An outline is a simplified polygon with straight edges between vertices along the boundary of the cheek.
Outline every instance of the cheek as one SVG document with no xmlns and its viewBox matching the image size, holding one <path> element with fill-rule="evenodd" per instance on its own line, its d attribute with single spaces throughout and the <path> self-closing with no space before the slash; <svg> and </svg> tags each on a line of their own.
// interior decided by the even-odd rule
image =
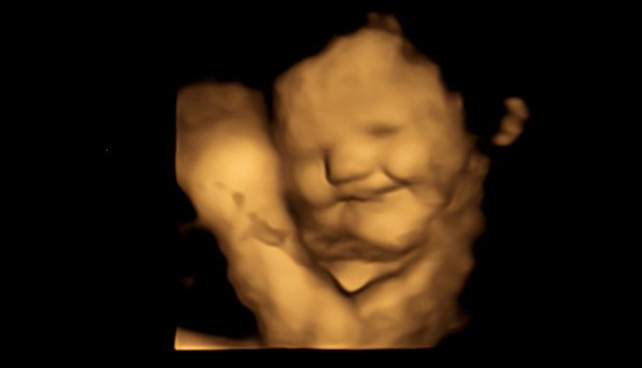
<svg viewBox="0 0 642 368">
<path fill-rule="evenodd" d="M 410 188 L 416 200 L 431 213 L 445 207 L 450 199 L 453 186 L 453 181 L 461 170 L 464 161 L 465 147 L 458 142 L 449 145 L 429 138 L 425 135 L 415 134 L 400 139 L 388 148 L 385 167 L 389 174 L 397 180 L 412 183 Z"/>
<path fill-rule="evenodd" d="M 426 178 L 429 165 L 429 148 L 427 141 L 417 137 L 405 136 L 398 139 L 386 149 L 385 169 L 395 178 L 404 181 L 420 181 Z"/>
<path fill-rule="evenodd" d="M 317 207 L 325 206 L 333 202 L 333 192 L 325 177 L 325 168 L 322 160 L 318 158 L 312 158 L 303 160 L 296 160 L 290 164 L 290 178 L 291 182 L 289 184 L 290 190 L 303 199 L 310 205 Z"/>
</svg>

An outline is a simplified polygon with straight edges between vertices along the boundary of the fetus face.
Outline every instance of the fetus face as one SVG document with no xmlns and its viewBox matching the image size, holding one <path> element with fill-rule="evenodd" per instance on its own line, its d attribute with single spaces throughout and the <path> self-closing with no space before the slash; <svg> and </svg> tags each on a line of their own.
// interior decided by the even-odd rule
<svg viewBox="0 0 642 368">
<path fill-rule="evenodd" d="M 320 55 L 302 61 L 283 74 L 277 82 L 275 93 L 276 125 L 276 142 L 283 158 L 289 197 L 300 224 L 302 239 L 313 255 L 322 261 L 338 261 L 355 260 L 371 262 L 383 262 L 397 260 L 412 249 L 425 244 L 427 224 L 447 206 L 459 174 L 468 162 L 473 146 L 472 136 L 466 131 L 460 97 L 446 88 L 442 81 L 439 68 L 428 59 L 414 52 L 409 44 L 399 35 L 375 29 L 363 29 L 354 34 L 334 40 Z"/>
</svg>

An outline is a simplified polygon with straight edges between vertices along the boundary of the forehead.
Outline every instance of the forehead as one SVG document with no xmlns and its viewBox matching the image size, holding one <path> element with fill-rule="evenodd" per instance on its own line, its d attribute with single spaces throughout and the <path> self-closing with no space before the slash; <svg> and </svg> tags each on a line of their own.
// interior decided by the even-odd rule
<svg viewBox="0 0 642 368">
<path fill-rule="evenodd" d="M 439 118 L 445 111 L 447 91 L 442 82 L 438 67 L 427 58 L 412 52 L 412 47 L 399 35 L 372 29 L 364 29 L 354 34 L 335 39 L 321 54 L 303 61 L 296 65 L 279 78 L 276 85 L 277 118 L 280 124 L 290 125 L 304 125 L 307 129 L 326 130 L 353 128 L 360 129 L 374 124 L 405 125 L 427 117 Z"/>
</svg>

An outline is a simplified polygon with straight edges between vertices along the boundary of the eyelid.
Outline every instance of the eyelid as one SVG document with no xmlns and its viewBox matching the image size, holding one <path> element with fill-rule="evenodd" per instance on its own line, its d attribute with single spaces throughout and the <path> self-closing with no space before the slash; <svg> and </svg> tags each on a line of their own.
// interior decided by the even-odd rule
<svg viewBox="0 0 642 368">
<path fill-rule="evenodd" d="M 401 129 L 401 127 L 381 124 L 377 124 L 368 128 L 368 133 L 376 137 L 383 137 L 391 135 L 397 132 Z"/>
</svg>

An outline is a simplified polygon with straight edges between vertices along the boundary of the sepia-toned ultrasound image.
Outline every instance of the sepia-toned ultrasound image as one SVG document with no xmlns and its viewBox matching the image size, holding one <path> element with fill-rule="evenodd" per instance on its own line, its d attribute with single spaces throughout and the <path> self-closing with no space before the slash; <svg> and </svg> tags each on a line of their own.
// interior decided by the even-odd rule
<svg viewBox="0 0 642 368">
<path fill-rule="evenodd" d="M 331 13 L 326 22 L 344 21 L 345 27 L 309 24 L 294 27 L 296 35 L 268 35 L 263 42 L 282 45 L 264 53 L 249 48 L 239 53 L 223 48 L 213 55 L 221 58 L 220 73 L 196 77 L 178 88 L 176 110 L 176 176 L 184 195 L 185 216 L 180 224 L 179 261 L 182 268 L 180 311 L 175 344 L 177 350 L 243 348 L 375 349 L 435 347 L 447 337 L 461 332 L 472 317 L 460 301 L 476 264 L 475 245 L 488 226 L 483 207 L 494 207 L 489 200 L 506 201 L 513 191 L 485 194 L 484 186 L 495 156 L 520 155 L 519 149 L 511 147 L 532 124 L 521 51 L 529 45 L 508 35 L 497 50 L 482 49 L 473 42 L 493 42 L 497 40 L 466 40 L 468 44 L 458 43 L 456 30 L 435 31 L 410 15 L 369 11 L 342 17 Z M 247 53 L 243 68 L 252 68 L 256 62 L 274 64 L 253 73 L 238 67 L 236 75 L 225 69 Z M 515 231 L 514 225 L 502 224 L 506 233 Z"/>
<path fill-rule="evenodd" d="M 174 350 L 280 349 L 363 350 L 519 347 L 546 343 L 546 332 L 555 326 L 551 314 L 562 314 L 554 278 L 545 265 L 555 252 L 556 242 L 547 234 L 548 216 L 555 204 L 545 189 L 555 175 L 545 137 L 554 133 L 554 110 L 547 104 L 556 47 L 554 32 L 522 16 L 524 11 L 505 9 L 483 16 L 430 5 L 416 6 L 377 2 L 357 2 L 341 6 L 264 6 L 251 10 L 220 8 L 197 18 L 180 19 L 168 38 L 159 38 L 157 60 L 170 57 L 170 66 L 154 69 L 153 59 L 145 64 L 163 84 L 163 103 L 157 108 L 164 118 L 144 126 L 156 132 L 137 148 L 150 157 L 162 146 L 163 174 L 157 187 L 131 182 L 142 193 L 150 189 L 163 192 L 149 201 L 147 222 L 154 224 L 142 239 L 151 265 L 162 272 L 169 288 L 162 290 L 164 344 Z M 146 164 L 130 161 L 131 172 L 150 170 Z M 119 155 L 116 145 L 106 155 Z M 146 288 L 136 286 L 131 296 Z"/>
</svg>

